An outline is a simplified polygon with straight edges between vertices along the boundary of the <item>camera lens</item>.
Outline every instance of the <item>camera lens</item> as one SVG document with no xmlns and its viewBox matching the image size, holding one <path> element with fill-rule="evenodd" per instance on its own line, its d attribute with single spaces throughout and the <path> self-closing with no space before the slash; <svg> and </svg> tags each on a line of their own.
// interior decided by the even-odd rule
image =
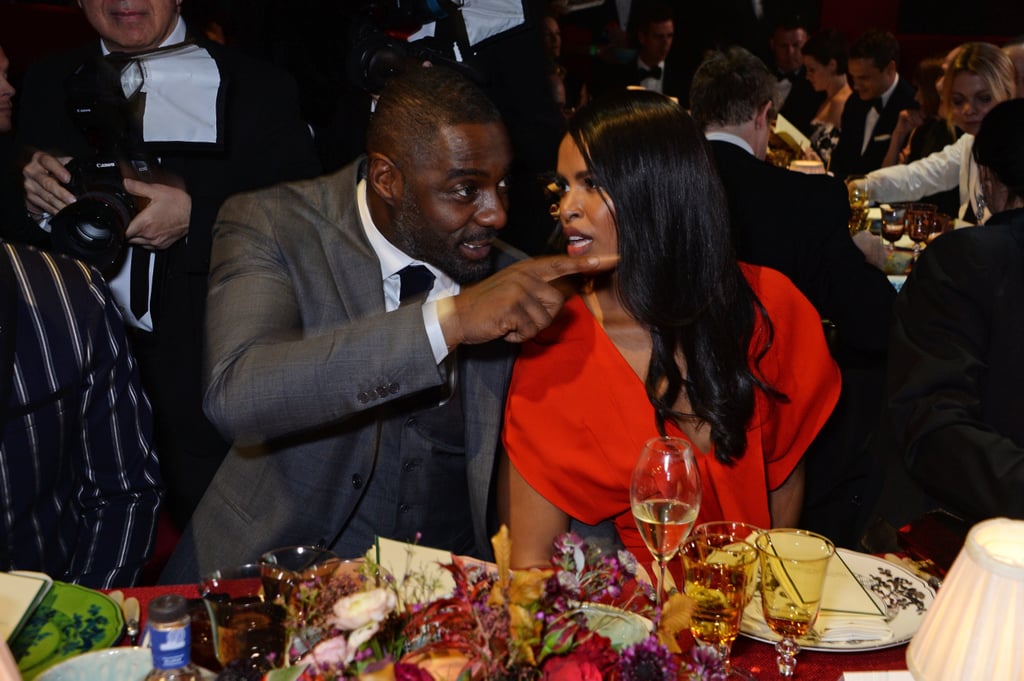
<svg viewBox="0 0 1024 681">
<path fill-rule="evenodd" d="M 94 192 L 82 195 L 76 202 L 69 205 L 55 215 L 51 221 L 51 238 L 54 249 L 79 259 L 102 270 L 106 269 L 116 261 L 121 252 L 124 239 L 124 234 L 133 214 L 133 206 L 126 203 L 124 198 L 115 193 Z"/>
</svg>

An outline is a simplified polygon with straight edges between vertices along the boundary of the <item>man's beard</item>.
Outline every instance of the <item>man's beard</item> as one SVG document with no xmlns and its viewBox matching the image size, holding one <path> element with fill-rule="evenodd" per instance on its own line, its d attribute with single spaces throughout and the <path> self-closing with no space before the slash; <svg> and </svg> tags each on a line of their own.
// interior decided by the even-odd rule
<svg viewBox="0 0 1024 681">
<path fill-rule="evenodd" d="M 393 233 L 397 241 L 394 245 L 411 257 L 434 266 L 449 276 L 460 285 L 472 284 L 489 276 L 494 270 L 493 250 L 491 257 L 477 261 L 467 259 L 460 254 L 457 243 L 448 242 L 444 236 L 427 225 L 421 210 L 409 193 L 405 192 L 393 221 Z M 494 228 L 480 228 L 473 236 L 491 238 L 497 233 Z"/>
</svg>

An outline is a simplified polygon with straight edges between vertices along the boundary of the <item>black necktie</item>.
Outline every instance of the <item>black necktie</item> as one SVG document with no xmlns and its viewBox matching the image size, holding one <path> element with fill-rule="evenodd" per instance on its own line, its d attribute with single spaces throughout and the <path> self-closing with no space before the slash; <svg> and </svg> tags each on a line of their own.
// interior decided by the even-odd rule
<svg viewBox="0 0 1024 681">
<path fill-rule="evenodd" d="M 130 282 L 129 299 L 131 312 L 137 320 L 141 320 L 149 308 L 149 285 L 150 251 L 137 245 L 131 248 L 130 271 Z"/>
<path fill-rule="evenodd" d="M 877 97 L 866 101 L 869 107 L 875 109 L 879 113 L 881 113 L 883 108 L 883 103 L 881 98 Z"/>
<path fill-rule="evenodd" d="M 660 79 L 662 75 L 662 69 L 660 66 L 656 66 L 648 70 L 649 69 L 638 68 L 638 80 L 643 80 L 647 78 Z"/>
<path fill-rule="evenodd" d="M 435 278 L 428 268 L 422 265 L 414 265 L 407 266 L 399 271 L 400 283 L 400 293 L 399 298 L 401 306 L 431 290 Z"/>
</svg>

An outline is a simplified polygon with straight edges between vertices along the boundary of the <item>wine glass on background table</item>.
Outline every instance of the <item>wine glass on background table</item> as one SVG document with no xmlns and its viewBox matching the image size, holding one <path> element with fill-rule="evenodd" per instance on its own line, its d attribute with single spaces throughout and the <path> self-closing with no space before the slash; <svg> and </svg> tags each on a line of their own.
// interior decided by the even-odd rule
<svg viewBox="0 0 1024 681">
<path fill-rule="evenodd" d="M 928 241 L 933 232 L 941 230 L 941 226 L 937 226 L 936 219 L 938 210 L 936 204 L 922 203 L 908 203 L 905 215 L 905 232 L 910 239 L 914 241 L 913 259 L 916 262 L 922 249 L 922 245 Z"/>
<path fill-rule="evenodd" d="M 731 645 L 739 633 L 743 611 L 746 605 L 748 587 L 755 578 L 754 566 L 758 563 L 758 553 L 755 546 L 728 534 L 711 534 L 705 532 L 693 534 L 680 548 L 684 581 L 683 591 L 694 601 L 694 609 L 690 617 L 690 632 L 697 641 L 716 650 L 723 662 L 725 670 L 725 679 L 744 680 L 756 678 L 746 672 L 732 667 L 730 661 Z"/>
<path fill-rule="evenodd" d="M 886 250 L 890 252 L 893 250 L 895 243 L 901 239 L 904 233 L 905 221 L 905 217 L 907 209 L 906 204 L 882 204 L 880 208 L 881 218 L 881 236 Z"/>
<path fill-rule="evenodd" d="M 865 175 L 847 177 L 846 182 L 851 215 L 848 227 L 851 236 L 869 227 L 868 213 L 870 202 L 870 196 Z"/>
<path fill-rule="evenodd" d="M 681 544 L 685 540 L 697 517 L 701 499 L 701 477 L 692 448 L 685 439 L 671 437 L 658 437 L 647 441 L 634 468 L 630 490 L 631 510 L 640 533 L 647 547 L 658 563 L 659 573 L 656 588 L 656 599 L 659 607 L 663 599 L 666 563 L 676 555 Z"/>
<path fill-rule="evenodd" d="M 757 536 L 756 543 L 760 559 L 762 608 L 765 621 L 771 630 L 783 638 L 775 645 L 779 672 L 782 677 L 789 678 L 794 674 L 799 646 L 795 639 L 808 633 L 816 620 L 820 607 L 828 564 L 836 550 L 833 543 L 823 536 L 809 531 L 794 529 L 770 529 Z"/>
</svg>

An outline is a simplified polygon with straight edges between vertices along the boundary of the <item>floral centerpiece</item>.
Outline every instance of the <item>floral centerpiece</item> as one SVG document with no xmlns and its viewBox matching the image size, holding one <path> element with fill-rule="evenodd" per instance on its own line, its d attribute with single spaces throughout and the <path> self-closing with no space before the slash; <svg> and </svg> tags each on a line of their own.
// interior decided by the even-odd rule
<svg viewBox="0 0 1024 681">
<path fill-rule="evenodd" d="M 637 561 L 628 551 L 608 556 L 570 532 L 557 540 L 550 569 L 514 571 L 509 568 L 510 546 L 506 527 L 492 539 L 497 567 L 455 557 L 445 568 L 454 579 L 455 591 L 441 598 L 422 599 L 437 586 L 415 571 L 398 581 L 383 576 L 379 567 L 368 561 L 361 572 L 341 571 L 298 584 L 289 603 L 289 626 L 294 635 L 291 655 L 299 661 L 288 676 L 303 681 L 332 681 L 348 679 L 391 681 L 475 681 L 487 679 L 559 681 L 724 679 L 723 664 L 713 651 L 695 648 L 688 657 L 681 654 L 676 635 L 688 626 L 692 603 L 684 594 L 673 594 L 660 610 L 654 606 L 649 584 L 636 579 Z M 608 636 L 594 617 L 596 613 L 620 613 L 649 625 L 627 637 Z"/>
</svg>

